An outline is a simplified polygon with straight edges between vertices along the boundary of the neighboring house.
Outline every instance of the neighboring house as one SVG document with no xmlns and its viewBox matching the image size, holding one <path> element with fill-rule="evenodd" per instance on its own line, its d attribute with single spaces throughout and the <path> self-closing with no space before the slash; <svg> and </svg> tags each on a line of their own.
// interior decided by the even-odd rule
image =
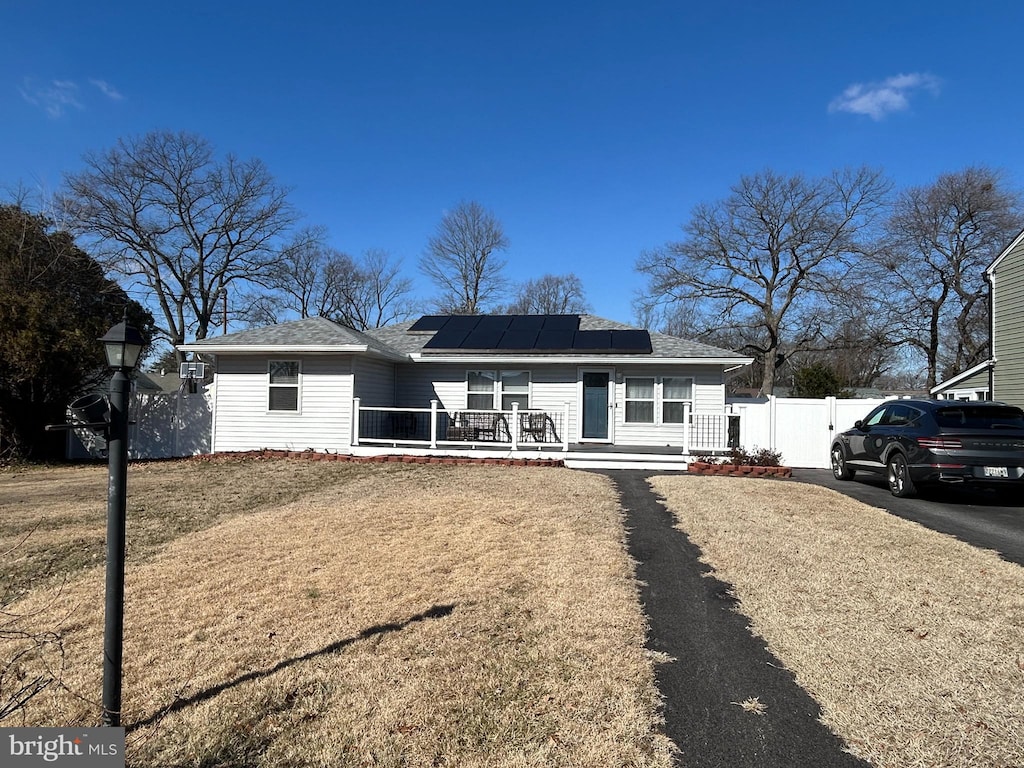
<svg viewBox="0 0 1024 768">
<path fill-rule="evenodd" d="M 215 452 L 261 449 L 308 450 L 354 454 L 419 453 L 458 455 L 472 450 L 479 456 L 564 458 L 570 463 L 665 457 L 726 449 L 736 429 L 725 409 L 725 380 L 728 372 L 751 363 L 751 357 L 587 315 L 488 315 L 480 316 L 431 316 L 362 333 L 322 318 L 310 318 L 181 345 L 182 351 L 216 357 L 212 447 Z"/>
<path fill-rule="evenodd" d="M 991 371 L 994 366 L 994 361 L 990 359 L 944 381 L 930 390 L 930 395 L 937 399 L 961 400 L 965 401 L 986 400 L 994 399 L 990 396 L 990 383 Z"/>
<path fill-rule="evenodd" d="M 991 322 L 991 358 L 993 362 L 991 386 L 991 398 L 1024 407 L 1024 231 L 1022 231 L 985 271 L 990 286 L 992 311 Z"/>
<path fill-rule="evenodd" d="M 1024 230 L 1002 252 L 984 272 L 990 291 L 990 360 L 939 384 L 930 391 L 933 396 L 965 399 L 973 393 L 972 399 L 993 399 L 1024 407 L 1024 309 Z"/>
</svg>

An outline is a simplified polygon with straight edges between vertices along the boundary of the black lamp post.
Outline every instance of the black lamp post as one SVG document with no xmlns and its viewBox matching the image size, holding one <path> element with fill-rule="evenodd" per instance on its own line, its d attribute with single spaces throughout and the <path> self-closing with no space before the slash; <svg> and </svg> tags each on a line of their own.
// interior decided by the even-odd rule
<svg viewBox="0 0 1024 768">
<path fill-rule="evenodd" d="M 127 466 L 129 374 L 136 365 L 144 343 L 141 332 L 123 321 L 110 329 L 100 340 L 104 345 L 108 364 L 114 372 L 110 384 L 108 438 L 108 493 L 107 540 L 102 718 L 102 725 L 120 727 L 122 676 Z"/>
</svg>

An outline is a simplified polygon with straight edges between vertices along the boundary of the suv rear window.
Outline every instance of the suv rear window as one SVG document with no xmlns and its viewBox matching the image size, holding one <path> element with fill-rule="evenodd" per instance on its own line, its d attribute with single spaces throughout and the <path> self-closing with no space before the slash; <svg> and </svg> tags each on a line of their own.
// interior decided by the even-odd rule
<svg viewBox="0 0 1024 768">
<path fill-rule="evenodd" d="M 935 418 L 940 427 L 949 428 L 963 427 L 977 429 L 988 429 L 1011 428 L 1024 429 L 1024 410 L 1011 406 L 981 406 L 960 405 L 953 407 L 941 408 L 934 413 Z"/>
</svg>

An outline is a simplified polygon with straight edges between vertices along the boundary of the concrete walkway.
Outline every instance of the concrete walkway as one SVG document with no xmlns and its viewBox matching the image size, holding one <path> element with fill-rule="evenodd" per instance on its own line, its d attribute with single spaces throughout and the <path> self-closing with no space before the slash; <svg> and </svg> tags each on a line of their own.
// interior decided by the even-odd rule
<svg viewBox="0 0 1024 768">
<path fill-rule="evenodd" d="M 747 629 L 748 619 L 736 611 L 729 585 L 705 574 L 710 570 L 698 560 L 701 550 L 673 526 L 672 516 L 646 484 L 649 473 L 637 470 L 601 471 L 616 484 L 626 516 L 630 555 L 638 562 L 637 575 L 642 584 L 641 599 L 650 624 L 649 648 L 666 654 L 676 661 L 657 665 L 657 683 L 665 701 L 666 734 L 681 750 L 679 765 L 688 768 L 720 767 L 725 768 L 868 768 L 868 764 L 844 752 L 842 742 L 817 720 L 821 711 L 815 701 L 797 685 L 791 673 Z M 756 697 L 766 708 L 763 715 L 747 712 L 737 703 Z"/>
</svg>

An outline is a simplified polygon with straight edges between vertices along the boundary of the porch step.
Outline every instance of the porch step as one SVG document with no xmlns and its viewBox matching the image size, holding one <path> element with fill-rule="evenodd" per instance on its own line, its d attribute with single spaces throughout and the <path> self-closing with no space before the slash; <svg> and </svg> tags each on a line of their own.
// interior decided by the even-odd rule
<svg viewBox="0 0 1024 768">
<path fill-rule="evenodd" d="M 581 452 L 570 452 L 564 455 L 564 463 L 566 467 L 577 469 L 635 469 L 665 471 L 686 471 L 688 464 L 686 458 L 679 454 L 631 453 L 612 452 L 600 453 L 591 451 Z"/>
</svg>

